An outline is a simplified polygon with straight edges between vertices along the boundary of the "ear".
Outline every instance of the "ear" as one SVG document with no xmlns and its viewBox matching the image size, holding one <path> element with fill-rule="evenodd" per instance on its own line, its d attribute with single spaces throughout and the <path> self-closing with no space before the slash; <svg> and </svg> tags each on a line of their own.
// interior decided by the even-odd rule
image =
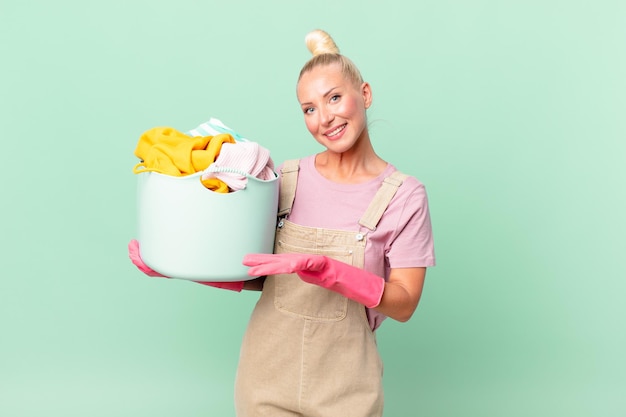
<svg viewBox="0 0 626 417">
<path fill-rule="evenodd" d="M 365 109 L 369 108 L 372 102 L 372 93 L 370 84 L 366 82 L 365 82 L 361 84 L 361 90 L 360 90 L 362 97 L 364 101 Z"/>
</svg>

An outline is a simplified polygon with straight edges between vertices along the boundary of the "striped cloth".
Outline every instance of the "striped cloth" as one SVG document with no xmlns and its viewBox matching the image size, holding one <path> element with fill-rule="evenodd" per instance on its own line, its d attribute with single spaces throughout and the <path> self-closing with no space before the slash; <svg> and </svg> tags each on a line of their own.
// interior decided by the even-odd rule
<svg viewBox="0 0 626 417">
<path fill-rule="evenodd" d="M 222 133 L 226 133 L 231 135 L 236 141 L 249 141 L 241 136 L 241 135 L 225 125 L 219 120 L 214 118 L 210 118 L 210 120 L 187 132 L 186 133 L 190 136 L 194 137 L 201 136 L 214 136 Z"/>
<path fill-rule="evenodd" d="M 254 142 L 250 141 L 224 124 L 218 119 L 211 117 L 208 121 L 187 132 L 189 136 L 195 137 L 200 136 L 213 136 L 224 133 L 229 134 L 235 139 L 235 143 L 223 143 L 215 161 L 203 171 L 202 180 L 206 181 L 213 178 L 226 183 L 232 192 L 246 188 L 248 176 L 254 177 L 265 180 L 275 179 L 274 164 L 267 149 Z"/>
</svg>

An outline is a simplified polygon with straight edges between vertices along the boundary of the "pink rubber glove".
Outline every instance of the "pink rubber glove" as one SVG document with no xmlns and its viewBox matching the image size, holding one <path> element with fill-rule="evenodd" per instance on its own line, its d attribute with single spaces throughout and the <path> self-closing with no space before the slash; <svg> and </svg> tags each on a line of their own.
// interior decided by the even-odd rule
<svg viewBox="0 0 626 417">
<path fill-rule="evenodd" d="M 134 239 L 128 243 L 129 257 L 134 265 L 141 271 L 147 275 L 153 277 L 158 277 L 169 278 L 153 270 L 145 264 L 141 258 L 139 248 L 139 242 Z M 200 284 L 239 292 L 242 291 L 244 285 L 244 281 L 226 282 L 211 282 L 193 281 Z"/>
<path fill-rule="evenodd" d="M 370 308 L 378 306 L 382 297 L 385 285 L 384 279 L 372 273 L 325 256 L 290 253 L 284 254 L 249 254 L 244 257 L 243 264 L 250 267 L 248 274 L 254 276 L 295 273 L 304 281 L 339 293 Z"/>
</svg>

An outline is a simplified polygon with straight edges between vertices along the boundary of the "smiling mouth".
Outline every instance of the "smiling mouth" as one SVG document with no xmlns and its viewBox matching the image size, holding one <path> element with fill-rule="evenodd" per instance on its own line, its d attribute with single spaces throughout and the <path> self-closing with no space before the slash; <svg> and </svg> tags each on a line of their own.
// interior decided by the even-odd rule
<svg viewBox="0 0 626 417">
<path fill-rule="evenodd" d="M 327 133 L 324 135 L 330 138 L 331 138 L 337 135 L 343 131 L 346 127 L 346 124 L 344 123 L 333 130 Z"/>
</svg>

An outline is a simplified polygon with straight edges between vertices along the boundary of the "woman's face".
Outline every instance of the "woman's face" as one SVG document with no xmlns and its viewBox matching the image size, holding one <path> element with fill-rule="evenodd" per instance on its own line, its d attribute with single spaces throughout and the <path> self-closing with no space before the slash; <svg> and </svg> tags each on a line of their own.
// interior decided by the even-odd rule
<svg viewBox="0 0 626 417">
<path fill-rule="evenodd" d="M 348 151 L 362 138 L 367 134 L 366 110 L 371 104 L 371 90 L 368 82 L 357 86 L 350 80 L 346 79 L 342 73 L 339 64 L 316 67 L 302 76 L 297 86 L 297 94 L 304 116 L 306 126 L 309 131 L 318 142 L 332 152 L 342 153 Z"/>
</svg>

